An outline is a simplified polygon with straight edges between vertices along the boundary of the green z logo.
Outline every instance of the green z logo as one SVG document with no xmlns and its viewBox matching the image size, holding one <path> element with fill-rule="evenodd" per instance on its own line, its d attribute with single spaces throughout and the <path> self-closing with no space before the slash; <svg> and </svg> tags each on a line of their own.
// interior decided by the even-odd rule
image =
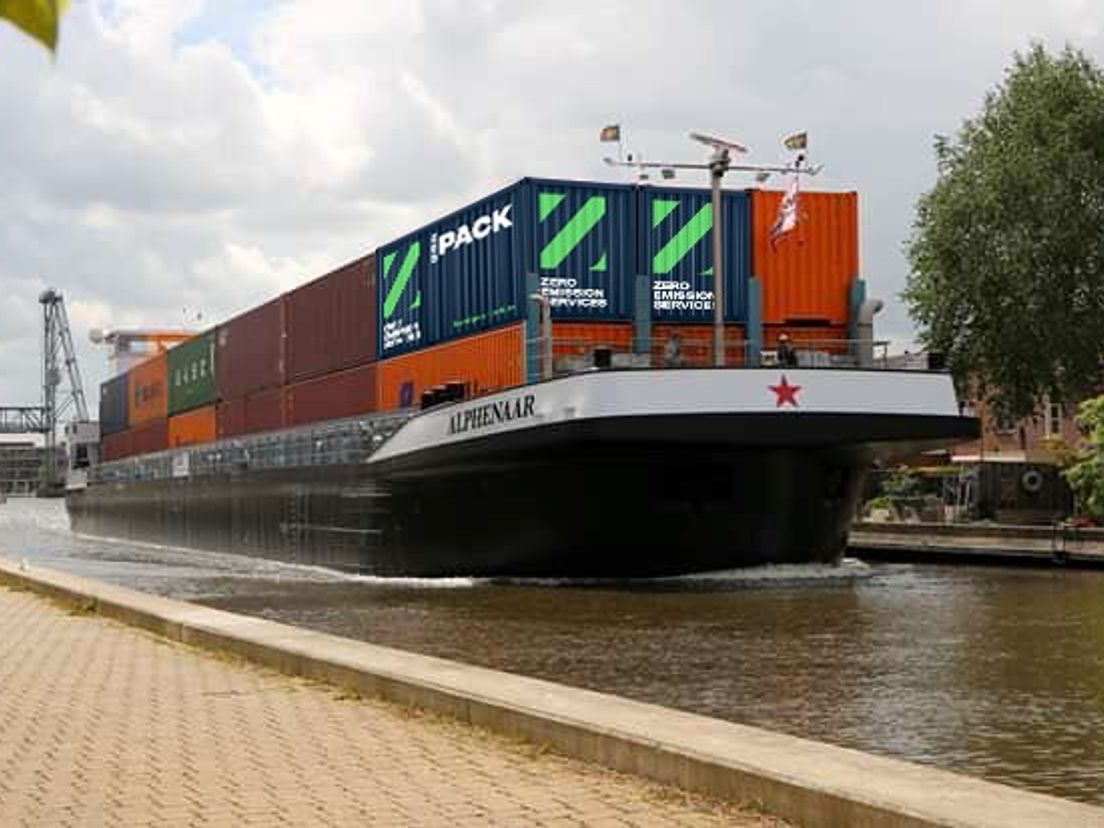
<svg viewBox="0 0 1104 828">
<path fill-rule="evenodd" d="M 592 196 L 566 222 L 540 252 L 539 266 L 543 270 L 557 269 L 564 261 L 599 224 L 606 214 L 606 198 L 602 196 Z M 538 197 L 538 221 L 544 223 L 566 197 L 564 193 L 541 192 Z M 605 272 L 607 268 L 607 253 L 603 252 L 600 258 L 589 269 L 593 272 Z"/>
<path fill-rule="evenodd" d="M 393 282 L 388 289 L 384 303 L 383 312 L 385 320 L 390 318 L 394 313 L 420 258 L 421 246 L 419 241 L 414 241 L 407 250 Z M 383 262 L 383 279 L 385 285 L 390 277 L 391 270 L 397 257 L 397 251 L 385 255 Z M 410 310 L 414 310 L 420 307 L 421 295 L 419 289 L 413 302 L 410 306 Z"/>
<path fill-rule="evenodd" d="M 676 232 L 655 254 L 653 260 L 653 274 L 660 275 L 669 274 L 712 229 L 712 205 L 707 203 Z M 656 199 L 652 201 L 652 224 L 653 232 L 673 212 L 682 205 L 678 200 Z M 700 274 L 705 275 L 712 275 L 712 267 Z"/>
</svg>

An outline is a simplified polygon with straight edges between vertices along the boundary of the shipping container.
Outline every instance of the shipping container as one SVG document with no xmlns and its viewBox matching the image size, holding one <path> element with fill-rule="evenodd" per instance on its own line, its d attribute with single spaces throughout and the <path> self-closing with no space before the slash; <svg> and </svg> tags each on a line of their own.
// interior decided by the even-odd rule
<svg viewBox="0 0 1104 828">
<path fill-rule="evenodd" d="M 105 461 L 118 460 L 165 450 L 168 446 L 167 439 L 167 419 L 147 421 L 126 430 L 104 437 L 101 442 L 101 453 Z"/>
<path fill-rule="evenodd" d="M 169 417 L 168 434 L 168 443 L 170 448 L 211 443 L 217 439 L 217 426 L 216 405 L 213 404 Z"/>
<path fill-rule="evenodd" d="M 800 324 L 845 325 L 849 318 L 851 285 L 859 276 L 858 193 L 825 193 L 801 192 L 798 203 L 798 220 L 795 228 L 771 242 L 771 228 L 776 221 L 783 194 L 779 192 L 752 190 L 752 274 L 759 279 L 762 299 L 762 321 L 766 324 Z"/>
<path fill-rule="evenodd" d="M 168 385 L 168 413 L 172 415 L 217 402 L 216 372 L 216 330 L 212 329 L 174 346 L 167 352 Z"/>
<path fill-rule="evenodd" d="M 642 187 L 639 191 L 640 204 L 638 212 L 639 269 L 651 276 L 653 320 L 675 322 L 707 322 L 714 318 L 713 238 L 713 211 L 710 190 L 660 187 Z M 751 253 L 749 226 L 750 201 L 746 191 L 724 191 L 723 196 L 725 287 L 725 320 L 739 322 L 746 322 Z"/>
<path fill-rule="evenodd" d="M 847 326 L 790 326 L 765 326 L 763 330 L 763 342 L 766 352 L 771 353 L 777 350 L 779 337 L 783 333 L 788 334 L 800 365 L 813 367 L 818 366 L 824 367 L 831 364 L 831 355 L 844 355 L 850 352 Z"/>
<path fill-rule="evenodd" d="M 129 379 L 128 384 L 128 422 L 130 427 L 157 420 L 162 420 L 167 416 L 168 406 L 167 367 L 167 355 L 162 353 L 134 366 L 128 374 Z"/>
<path fill-rule="evenodd" d="M 385 246 L 378 250 L 379 357 L 383 358 L 465 336 L 524 318 L 527 312 L 527 274 L 538 279 L 539 290 L 551 300 L 554 318 L 631 319 L 635 254 L 634 235 L 636 198 L 632 186 L 533 179 L 524 179 Z"/>
<path fill-rule="evenodd" d="M 608 348 L 614 353 L 627 353 L 632 351 L 634 330 L 632 323 L 557 322 L 553 322 L 553 359 L 570 358 L 588 358 L 596 348 Z"/>
<path fill-rule="evenodd" d="M 273 387 L 264 389 L 221 402 L 217 406 L 217 437 L 222 439 L 254 433 L 282 429 L 285 424 L 283 398 L 284 389 L 280 387 Z"/>
<path fill-rule="evenodd" d="M 375 257 L 367 255 L 324 276 L 285 294 L 285 352 L 286 380 L 289 384 L 373 361 L 376 354 L 377 337 L 376 284 Z"/>
<path fill-rule="evenodd" d="M 376 406 L 377 380 L 376 362 L 321 376 L 286 387 L 284 393 L 286 426 L 290 427 L 315 422 L 359 415 L 374 411 Z"/>
<path fill-rule="evenodd" d="M 146 422 L 134 427 L 129 430 L 130 440 L 130 452 L 132 456 L 142 455 L 162 451 L 168 448 L 167 419 L 163 419 Z"/>
<path fill-rule="evenodd" d="M 525 324 L 520 323 L 377 362 L 378 390 L 378 406 L 381 411 L 418 406 L 423 391 L 450 382 L 464 382 L 472 396 L 521 385 L 525 380 Z"/>
<path fill-rule="evenodd" d="M 101 438 L 100 448 L 101 452 L 101 458 L 103 462 L 109 462 L 124 459 L 127 455 L 129 444 L 129 434 L 125 429 L 123 430 L 108 434 L 104 434 Z"/>
<path fill-rule="evenodd" d="M 634 188 L 624 185 L 529 179 L 521 183 L 525 221 L 522 227 L 524 240 L 521 273 L 535 273 L 539 278 L 539 292 L 549 298 L 553 319 L 627 320 L 632 318 L 636 252 L 635 248 L 636 196 Z"/>
<path fill-rule="evenodd" d="M 713 367 L 713 326 L 704 324 L 677 324 L 661 323 L 653 326 L 651 350 L 653 365 L 665 367 Z M 746 364 L 747 354 L 747 345 L 744 326 L 725 325 L 725 364 L 731 368 Z M 668 355 L 668 342 L 678 336 L 677 358 L 671 359 Z"/>
<path fill-rule="evenodd" d="M 101 435 L 110 435 L 126 430 L 129 424 L 129 418 L 128 405 L 129 393 L 128 389 L 129 381 L 128 375 L 124 373 L 112 378 L 101 384 L 100 389 L 99 414 L 100 431 Z"/>
<path fill-rule="evenodd" d="M 283 385 L 284 379 L 283 339 L 284 323 L 284 297 L 279 297 L 229 320 L 218 328 L 216 355 L 216 384 L 220 398 L 224 400 L 235 399 L 260 389 Z"/>
</svg>

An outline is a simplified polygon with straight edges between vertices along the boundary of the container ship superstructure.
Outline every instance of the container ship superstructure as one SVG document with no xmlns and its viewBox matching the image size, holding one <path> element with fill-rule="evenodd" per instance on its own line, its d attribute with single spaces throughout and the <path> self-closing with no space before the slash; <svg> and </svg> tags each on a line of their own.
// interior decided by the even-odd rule
<svg viewBox="0 0 1104 828">
<path fill-rule="evenodd" d="M 762 189 L 724 192 L 725 366 L 713 368 L 712 211 L 708 190 L 525 179 L 175 346 L 103 383 L 100 396 L 101 462 L 66 496 L 73 527 L 80 532 L 253 555 L 383 575 L 448 576 L 657 576 L 768 563 L 839 560 L 866 469 L 877 460 L 948 444 L 977 434 L 976 420 L 960 415 L 949 374 L 894 370 L 874 351 L 864 282 L 859 276 L 856 193 L 804 193 L 798 227 L 772 242 L 769 232 L 783 195 Z"/>
</svg>

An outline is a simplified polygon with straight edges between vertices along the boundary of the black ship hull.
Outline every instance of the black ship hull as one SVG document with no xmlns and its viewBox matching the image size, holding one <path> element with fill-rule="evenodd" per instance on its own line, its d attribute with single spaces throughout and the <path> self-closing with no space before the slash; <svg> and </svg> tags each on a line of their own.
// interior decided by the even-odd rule
<svg viewBox="0 0 1104 828">
<path fill-rule="evenodd" d="M 502 396 L 498 409 L 486 402 L 449 407 L 413 418 L 368 462 L 229 471 L 175 478 L 105 482 L 68 494 L 72 527 L 78 532 L 249 555 L 387 576 L 651 577 L 765 564 L 839 560 L 866 469 L 875 458 L 970 436 L 976 423 L 950 414 L 732 411 L 697 410 L 595 417 L 546 417 L 538 423 L 508 422 L 556 409 L 559 400 L 541 400 L 540 385 Z"/>
</svg>

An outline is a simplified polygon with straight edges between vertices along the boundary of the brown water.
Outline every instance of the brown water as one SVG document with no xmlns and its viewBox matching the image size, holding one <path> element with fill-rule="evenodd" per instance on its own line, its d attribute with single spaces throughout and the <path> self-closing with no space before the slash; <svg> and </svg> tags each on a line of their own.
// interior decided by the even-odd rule
<svg viewBox="0 0 1104 828">
<path fill-rule="evenodd" d="M 58 502 L 12 501 L 0 507 L 0 554 L 157 593 L 352 637 L 617 694 L 911 760 L 1093 803 L 1104 804 L 1104 573 L 935 566 L 871 566 L 780 568 L 638 584 L 496 583 L 462 578 L 442 582 L 347 577 L 317 570 L 249 559 L 94 540 L 70 535 Z"/>
</svg>

